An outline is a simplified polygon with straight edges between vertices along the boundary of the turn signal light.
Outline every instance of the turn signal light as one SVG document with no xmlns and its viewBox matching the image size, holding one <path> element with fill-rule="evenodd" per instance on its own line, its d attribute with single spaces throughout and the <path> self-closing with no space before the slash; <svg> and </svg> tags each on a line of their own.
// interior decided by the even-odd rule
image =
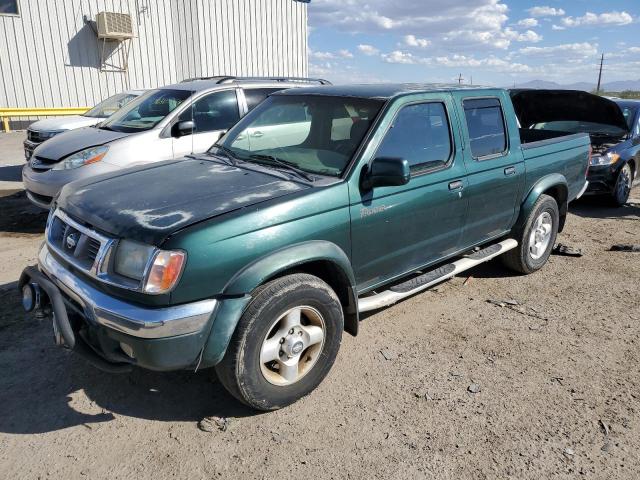
<svg viewBox="0 0 640 480">
<path fill-rule="evenodd" d="M 145 293 L 159 294 L 168 292 L 175 286 L 182 272 L 186 258 L 186 253 L 179 251 L 159 251 L 156 255 L 148 274 L 144 289 Z"/>
</svg>

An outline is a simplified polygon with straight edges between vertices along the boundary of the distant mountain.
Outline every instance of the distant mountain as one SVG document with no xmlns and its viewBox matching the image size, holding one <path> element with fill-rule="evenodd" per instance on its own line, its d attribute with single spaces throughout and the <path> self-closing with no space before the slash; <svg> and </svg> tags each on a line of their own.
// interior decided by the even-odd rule
<svg viewBox="0 0 640 480">
<path fill-rule="evenodd" d="M 567 89 L 574 90 L 593 91 L 596 87 L 595 83 L 580 82 L 571 84 L 560 84 L 552 81 L 536 80 L 531 81 L 515 85 L 515 88 L 551 89 Z M 628 90 L 640 91 L 640 80 L 629 80 L 627 81 L 617 81 L 604 83 L 601 88 L 607 92 L 620 92 Z"/>
</svg>

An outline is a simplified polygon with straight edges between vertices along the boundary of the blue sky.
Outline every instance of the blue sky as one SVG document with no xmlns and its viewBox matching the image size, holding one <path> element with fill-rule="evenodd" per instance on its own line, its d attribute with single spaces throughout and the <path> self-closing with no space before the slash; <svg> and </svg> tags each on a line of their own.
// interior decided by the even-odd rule
<svg viewBox="0 0 640 480">
<path fill-rule="evenodd" d="M 640 79 L 640 1 L 602 0 L 586 0 L 529 2 L 521 0 L 311 0 L 308 9 L 309 24 L 310 74 L 323 76 L 336 82 L 418 81 L 441 82 L 457 81 L 459 73 L 468 83 L 506 86 L 534 79 L 551 80 L 559 83 L 596 82 L 600 53 L 605 52 L 604 81 Z"/>
</svg>

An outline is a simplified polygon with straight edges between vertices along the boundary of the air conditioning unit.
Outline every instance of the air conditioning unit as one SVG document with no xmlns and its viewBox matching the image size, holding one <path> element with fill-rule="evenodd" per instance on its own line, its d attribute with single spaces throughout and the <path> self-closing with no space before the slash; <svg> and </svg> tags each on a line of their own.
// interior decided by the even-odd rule
<svg viewBox="0 0 640 480">
<path fill-rule="evenodd" d="M 110 12 L 101 12 L 96 15 L 97 31 L 97 35 L 100 39 L 123 40 L 134 38 L 131 16 L 129 14 Z"/>
</svg>

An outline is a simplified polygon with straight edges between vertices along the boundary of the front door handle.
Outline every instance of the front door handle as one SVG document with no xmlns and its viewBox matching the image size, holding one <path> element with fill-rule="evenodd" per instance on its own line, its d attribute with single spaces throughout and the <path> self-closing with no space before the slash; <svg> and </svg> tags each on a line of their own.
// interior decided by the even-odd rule
<svg viewBox="0 0 640 480">
<path fill-rule="evenodd" d="M 252 133 L 252 137 L 260 138 L 261 137 L 264 135 L 261 131 L 255 131 Z"/>
<path fill-rule="evenodd" d="M 459 191 L 463 189 L 463 183 L 461 180 L 457 180 L 449 183 L 448 187 L 450 191 Z"/>
<path fill-rule="evenodd" d="M 516 172 L 516 167 L 514 166 L 509 166 L 504 169 L 504 175 L 506 176 L 510 176 L 515 174 Z"/>
</svg>

